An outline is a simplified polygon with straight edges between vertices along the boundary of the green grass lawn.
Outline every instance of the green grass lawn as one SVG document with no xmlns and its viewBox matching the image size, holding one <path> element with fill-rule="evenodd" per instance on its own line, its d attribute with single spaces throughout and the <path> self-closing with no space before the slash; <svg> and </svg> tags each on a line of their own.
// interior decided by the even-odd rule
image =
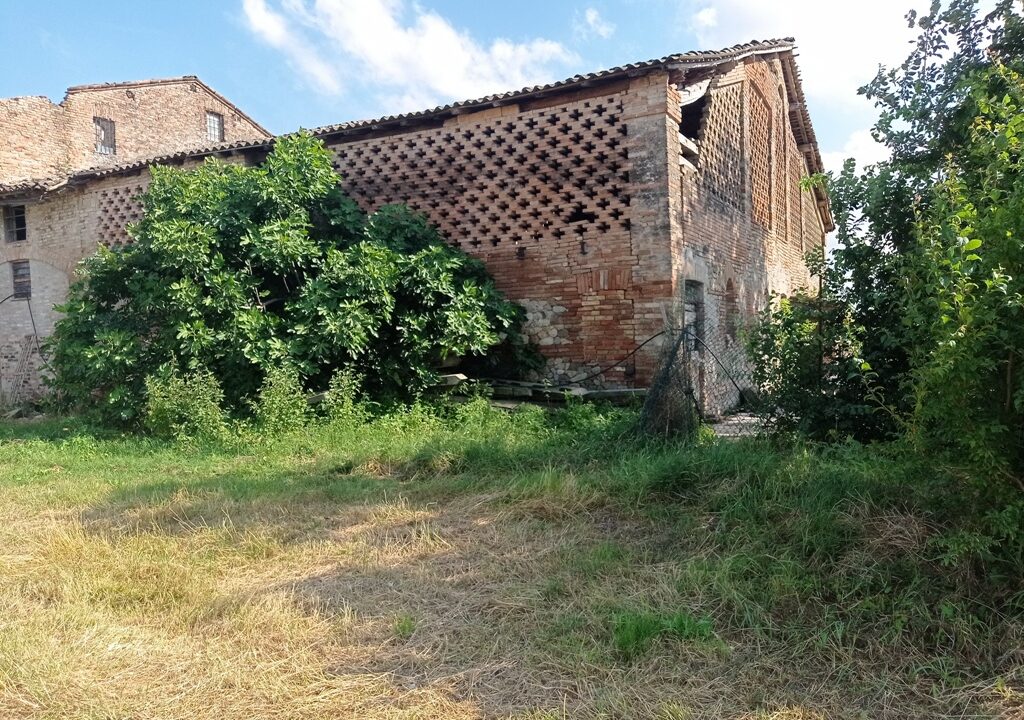
<svg viewBox="0 0 1024 720">
<path fill-rule="evenodd" d="M 274 440 L 248 435 L 219 448 L 201 448 L 95 430 L 71 419 L 0 424 L 0 718 L 664 718 L 849 718 L 1020 717 L 1024 711 L 1021 615 L 966 568 L 942 566 L 930 540 L 943 531 L 935 472 L 877 450 L 705 439 L 694 446 L 637 439 L 631 411 L 577 406 L 552 415 L 536 409 L 504 414 L 478 402 L 452 409 L 414 409 L 362 423 L 319 424 Z"/>
</svg>

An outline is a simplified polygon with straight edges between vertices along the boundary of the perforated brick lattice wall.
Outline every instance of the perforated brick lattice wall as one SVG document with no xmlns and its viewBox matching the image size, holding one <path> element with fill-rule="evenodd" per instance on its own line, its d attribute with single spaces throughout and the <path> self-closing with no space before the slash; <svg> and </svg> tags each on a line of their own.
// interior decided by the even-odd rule
<svg viewBox="0 0 1024 720">
<path fill-rule="evenodd" d="M 524 241 L 539 242 L 581 232 L 593 239 L 612 229 L 629 229 L 628 154 L 622 101 L 618 98 L 596 98 L 542 109 L 392 136 L 335 145 L 336 165 L 347 191 L 367 210 L 389 203 L 404 202 L 427 215 L 448 238 L 470 253 L 486 256 L 491 250 Z"/>
<path fill-rule="evenodd" d="M 775 106 L 772 122 L 773 126 L 772 140 L 773 144 L 773 191 L 772 195 L 773 207 L 773 219 L 777 238 L 788 237 L 791 229 L 787 222 L 787 202 L 792 201 L 795 194 L 799 194 L 799 184 L 789 185 L 789 166 L 791 161 L 787 146 L 787 137 L 793 137 L 788 125 L 788 113 L 783 109 L 788 105 L 782 87 L 778 86 L 776 90 L 778 101 Z"/>
<path fill-rule="evenodd" d="M 702 123 L 701 137 L 700 180 L 703 187 L 715 201 L 729 208 L 742 209 L 744 188 L 742 143 L 743 139 L 743 87 L 741 82 L 711 90 L 709 106 Z"/>
<path fill-rule="evenodd" d="M 142 205 L 140 196 L 145 189 L 142 185 L 105 189 L 100 192 L 99 205 L 99 238 L 101 243 L 108 247 L 114 247 L 123 245 L 129 242 L 130 238 L 127 232 L 127 224 L 139 221 L 142 217 Z"/>
<path fill-rule="evenodd" d="M 473 254 L 486 256 L 491 250 L 525 242 L 540 242 L 584 235 L 591 243 L 610 230 L 630 230 L 627 134 L 621 97 L 586 100 L 474 122 L 334 145 L 335 167 L 342 175 L 345 188 L 367 210 L 389 203 L 404 202 L 427 215 L 448 238 Z M 99 200 L 99 239 L 110 248 L 130 242 L 125 226 L 142 218 L 141 185 L 102 189 Z"/>
<path fill-rule="evenodd" d="M 772 223 L 772 157 L 773 125 L 772 112 L 769 103 L 758 90 L 754 89 L 750 95 L 750 165 L 752 208 L 752 219 L 765 228 L 770 228 Z"/>
<path fill-rule="evenodd" d="M 802 163 L 798 156 L 790 159 L 787 164 L 788 178 L 787 184 L 792 196 L 788 216 L 787 237 L 793 240 L 795 248 L 802 253 L 806 251 L 802 207 L 806 201 L 804 192 L 800 190 L 803 174 Z"/>
</svg>

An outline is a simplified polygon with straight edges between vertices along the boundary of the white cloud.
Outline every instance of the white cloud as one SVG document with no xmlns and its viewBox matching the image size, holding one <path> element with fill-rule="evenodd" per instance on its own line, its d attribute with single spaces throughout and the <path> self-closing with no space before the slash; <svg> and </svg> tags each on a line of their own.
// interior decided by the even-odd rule
<svg viewBox="0 0 1024 720">
<path fill-rule="evenodd" d="M 892 66 L 902 62 L 915 35 L 904 20 L 907 10 L 916 5 L 918 10 L 927 9 L 927 0 L 860 0 L 856 2 L 809 0 L 787 0 L 783 2 L 767 2 L 763 0 L 682 0 L 683 21 L 703 48 L 719 48 L 756 39 L 793 36 L 796 41 L 803 86 L 815 118 L 831 115 L 841 119 L 836 126 L 854 128 L 840 145 L 823 146 L 823 159 L 828 169 L 839 169 L 844 157 L 855 156 L 862 167 L 883 158 L 886 151 L 872 139 L 867 129 L 873 124 L 876 114 L 870 102 L 857 95 L 857 89 L 872 80 L 880 65 Z"/>
<path fill-rule="evenodd" d="M 555 69 L 578 61 L 562 44 L 542 38 L 519 42 L 499 38 L 484 45 L 437 13 L 417 6 L 409 6 L 402 0 L 281 0 L 277 10 L 270 9 L 264 0 L 243 0 L 250 26 L 267 42 L 281 50 L 301 72 L 309 72 L 308 58 L 313 57 L 331 70 L 331 76 L 349 84 L 366 84 L 372 88 L 384 113 L 401 112 L 546 82 L 557 78 Z M 317 87 L 332 93 L 332 85 L 319 76 L 313 78 Z M 262 20 L 259 24 L 252 20 L 253 13 Z"/>
<path fill-rule="evenodd" d="M 243 9 L 248 27 L 265 42 L 283 53 L 296 70 L 308 77 L 318 89 L 328 94 L 337 94 L 341 92 L 342 85 L 337 71 L 293 32 L 287 20 L 281 15 L 268 8 L 264 0 L 243 0 Z"/>
<path fill-rule="evenodd" d="M 707 31 L 716 27 L 718 22 L 717 8 L 711 6 L 700 9 L 692 16 L 692 26 L 699 31 Z"/>
<path fill-rule="evenodd" d="M 798 47 L 805 89 L 809 96 L 829 102 L 865 106 L 856 96 L 856 89 L 873 79 L 879 64 L 892 65 L 901 62 L 909 50 L 908 42 L 915 36 L 903 18 L 911 5 L 928 6 L 926 0 L 860 0 L 856 2 L 822 2 L 818 0 L 787 0 L 783 2 L 766 2 L 762 0 L 683 0 L 688 25 L 703 48 L 718 48 L 754 39 L 794 36 Z"/>
<path fill-rule="evenodd" d="M 822 153 L 822 160 L 825 170 L 835 172 L 841 171 L 845 160 L 852 157 L 856 159 L 858 168 L 862 170 L 867 166 L 888 159 L 890 155 L 889 149 L 875 141 L 868 129 L 860 129 L 851 133 L 841 148 L 835 150 Z"/>
<path fill-rule="evenodd" d="M 582 18 L 578 13 L 574 21 L 574 32 L 576 36 L 580 38 L 599 37 L 603 39 L 609 39 L 614 33 L 616 28 L 614 24 L 604 19 L 598 10 L 592 7 L 587 7 L 583 13 Z"/>
</svg>

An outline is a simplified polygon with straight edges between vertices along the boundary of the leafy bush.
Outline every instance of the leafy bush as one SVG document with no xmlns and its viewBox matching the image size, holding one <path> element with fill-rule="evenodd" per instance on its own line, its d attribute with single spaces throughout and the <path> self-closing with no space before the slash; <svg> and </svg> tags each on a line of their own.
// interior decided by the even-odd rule
<svg viewBox="0 0 1024 720">
<path fill-rule="evenodd" d="M 331 422 L 347 423 L 358 423 L 365 420 L 369 416 L 367 404 L 360 399 L 361 385 L 361 379 L 350 371 L 342 370 L 335 373 L 331 380 L 319 409 L 323 415 Z"/>
<path fill-rule="evenodd" d="M 1024 500 L 1024 279 L 1024 19 L 1015 3 L 997 0 L 991 12 L 981 13 L 973 0 L 934 2 L 926 16 L 909 15 L 921 32 L 906 63 L 883 71 L 862 92 L 875 100 L 882 114 L 874 132 L 892 150 L 892 158 L 857 175 L 852 161 L 828 181 L 837 217 L 837 246 L 826 261 L 815 266 L 823 280 L 820 297 L 770 310 L 754 333 L 753 348 L 764 362 L 761 380 L 783 423 L 816 438 L 828 427 L 834 436 L 870 440 L 896 436 L 917 462 L 940 462 L 954 469 L 962 487 L 942 487 L 946 503 L 936 513 L 949 526 L 930 541 L 946 563 L 1019 568 L 1021 547 L 1020 518 Z"/>
<path fill-rule="evenodd" d="M 310 409 L 297 373 L 293 368 L 271 368 L 266 374 L 253 407 L 252 413 L 255 426 L 264 435 L 271 437 L 300 429 L 310 418 Z"/>
<path fill-rule="evenodd" d="M 146 427 L 156 436 L 188 441 L 217 442 L 226 439 L 229 434 L 229 426 L 222 408 L 223 393 L 217 381 L 209 371 L 199 370 L 187 375 L 180 374 L 167 365 L 146 378 Z"/>
<path fill-rule="evenodd" d="M 949 158 L 920 223 L 920 248 L 911 274 L 905 308 L 909 321 L 924 329 L 924 341 L 913 348 L 914 411 L 915 437 L 928 451 L 950 451 L 979 469 L 986 485 L 999 478 L 1004 489 L 1020 492 L 1019 479 L 1024 471 L 1024 375 L 1020 368 L 1024 353 L 1024 168 L 1024 76 L 998 63 L 980 80 L 973 99 L 978 111 L 971 124 L 964 159 Z M 992 84 L 998 88 L 999 96 L 992 97 Z"/>
<path fill-rule="evenodd" d="M 753 367 L 753 378 L 762 396 L 761 401 L 768 413 L 768 421 L 776 430 L 797 431 L 808 437 L 820 439 L 854 437 L 864 439 L 880 435 L 884 431 L 876 416 L 879 409 L 865 397 L 866 378 L 862 369 L 861 346 L 849 307 L 829 291 L 830 286 L 823 281 L 821 295 L 798 294 L 792 298 L 783 298 L 763 311 L 746 338 Z M 816 271 L 822 275 L 828 272 L 819 262 Z"/>
<path fill-rule="evenodd" d="M 499 355 L 536 363 L 518 332 L 523 310 L 502 298 L 481 263 L 448 244 L 424 218 L 402 206 L 384 207 L 368 217 L 340 191 L 327 149 L 306 133 L 279 139 L 263 166 L 249 167 L 210 160 L 195 170 L 152 167 L 152 182 L 143 197 L 144 218 L 129 229 L 134 242 L 116 251 L 103 248 L 84 262 L 82 278 L 72 286 L 50 346 L 54 368 L 53 387 L 62 406 L 97 411 L 107 422 L 136 423 L 144 409 L 146 379 L 165 364 L 185 374 L 205 370 L 218 380 L 229 412 L 247 412 L 271 368 L 289 366 L 297 370 L 305 391 L 323 391 L 339 369 L 362 375 L 364 390 L 375 396 L 412 397 L 434 381 L 436 368 L 449 357 Z"/>
</svg>

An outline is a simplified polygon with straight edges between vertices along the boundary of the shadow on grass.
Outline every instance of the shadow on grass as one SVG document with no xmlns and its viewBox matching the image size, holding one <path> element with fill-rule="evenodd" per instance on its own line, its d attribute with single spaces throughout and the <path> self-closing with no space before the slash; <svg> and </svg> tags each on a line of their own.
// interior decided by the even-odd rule
<svg viewBox="0 0 1024 720">
<path fill-rule="evenodd" d="M 892 708 L 894 718 L 971 706 L 971 694 L 951 695 L 957 683 L 988 682 L 943 650 L 905 646 L 899 633 L 884 641 L 887 620 L 892 598 L 906 592 L 909 603 L 928 602 L 906 589 L 927 580 L 915 567 L 900 579 L 877 561 L 897 535 L 867 537 L 853 505 L 867 502 L 866 514 L 910 502 L 893 469 L 850 452 L 827 454 L 746 442 L 687 447 L 629 439 L 618 426 L 565 428 L 501 422 L 454 432 L 435 426 L 320 430 L 264 446 L 186 454 L 166 443 L 46 427 L 29 427 L 21 441 L 58 441 L 33 462 L 61 462 L 85 476 L 116 464 L 118 481 L 106 483 L 80 515 L 87 532 L 105 535 L 148 533 L 181 536 L 228 522 L 235 538 L 248 533 L 269 535 L 289 551 L 324 545 L 337 551 L 286 569 L 289 579 L 256 588 L 255 592 L 286 592 L 309 611 L 364 618 L 330 671 L 347 675 L 367 671 L 393 677 L 398 693 L 431 686 L 455 699 L 473 700 L 490 716 L 556 708 L 562 700 L 596 715 L 644 716 L 674 702 L 736 714 L 771 707 L 799 706 L 843 718 L 848 708 Z M 686 608 L 688 603 L 715 619 L 732 654 L 721 655 L 664 640 L 648 655 L 626 661 L 614 655 L 612 637 L 615 613 Z M 769 599 L 759 630 L 737 621 L 745 592 Z M 927 685 L 933 697 L 890 697 L 892 680 Z M 947 679 L 935 680 L 928 667 L 956 667 Z M 571 549 L 594 546 L 594 557 L 574 558 Z M 799 615 L 790 625 L 772 612 Z M 606 545 L 614 540 L 629 550 L 621 554 Z M 870 583 L 857 585 L 870 569 Z"/>
<path fill-rule="evenodd" d="M 58 436 L 57 452 L 31 458 L 39 464 L 73 465 L 77 446 L 91 443 L 102 446 L 97 458 L 87 453 L 79 472 L 102 474 L 106 460 L 121 467 L 117 481 L 106 483 L 86 515 L 95 520 L 173 502 L 185 516 L 223 516 L 221 505 L 268 509 L 279 507 L 298 512 L 312 506 L 328 511 L 400 494 L 416 501 L 447 500 L 468 493 L 497 491 L 515 495 L 612 491 L 609 482 L 642 492 L 645 480 L 623 466 L 640 458 L 636 451 L 648 445 L 633 437 L 622 443 L 629 426 L 623 419 L 586 433 L 545 420 L 496 415 L 475 423 L 470 419 L 451 423 L 435 418 L 379 420 L 361 427 L 317 426 L 273 442 L 252 439 L 225 450 L 208 449 L 191 452 L 152 439 L 70 438 Z M 57 456 L 66 446 L 68 461 Z M 37 437 L 54 435 L 52 428 Z"/>
<path fill-rule="evenodd" d="M 32 418 L 13 419 L 0 421 L 0 442 L 61 441 L 76 436 L 85 436 L 101 439 L 113 439 L 124 435 L 116 430 L 98 428 L 76 417 L 40 416 Z"/>
</svg>

